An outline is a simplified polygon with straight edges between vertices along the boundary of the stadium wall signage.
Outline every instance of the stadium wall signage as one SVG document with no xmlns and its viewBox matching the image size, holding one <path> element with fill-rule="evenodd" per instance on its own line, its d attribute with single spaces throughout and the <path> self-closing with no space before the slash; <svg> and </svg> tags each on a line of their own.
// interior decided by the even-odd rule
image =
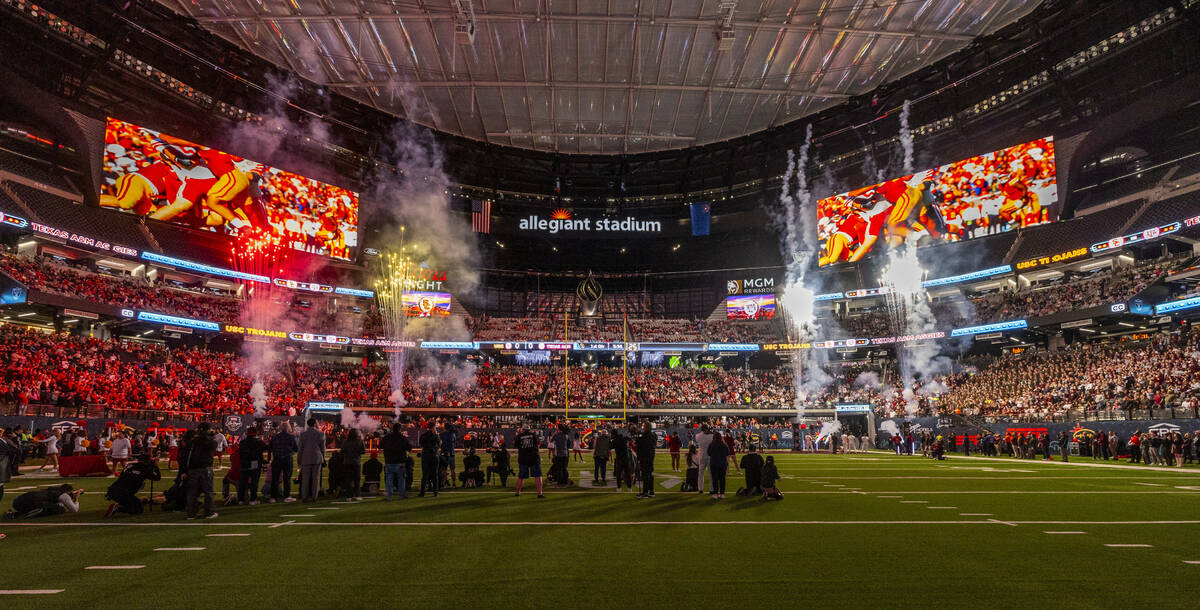
<svg viewBox="0 0 1200 610">
<path fill-rule="evenodd" d="M 1072 250 L 1061 252 L 1050 256 L 1038 257 L 1017 263 L 1016 268 L 1019 270 L 1024 270 L 1047 264 L 1062 262 L 1085 256 L 1089 254 L 1089 248 L 1077 248 Z"/>
<path fill-rule="evenodd" d="M 518 227 L 520 231 L 532 231 L 554 235 L 561 232 L 582 233 L 662 233 L 662 221 L 652 220 L 638 220 L 631 216 L 623 219 L 594 218 L 573 218 L 569 213 L 565 214 L 557 212 L 548 219 L 535 215 L 531 215 L 520 220 Z"/>
<path fill-rule="evenodd" d="M 770 277 L 757 277 L 751 278 L 727 280 L 726 285 L 727 295 L 754 294 L 761 294 L 775 291 L 775 279 Z"/>
<path fill-rule="evenodd" d="M 119 245 L 115 245 L 105 241 L 34 222 L 29 224 L 34 231 L 46 235 L 67 241 L 73 244 L 100 251 L 109 251 L 126 256 L 133 257 L 138 257 L 138 250 Z"/>
</svg>

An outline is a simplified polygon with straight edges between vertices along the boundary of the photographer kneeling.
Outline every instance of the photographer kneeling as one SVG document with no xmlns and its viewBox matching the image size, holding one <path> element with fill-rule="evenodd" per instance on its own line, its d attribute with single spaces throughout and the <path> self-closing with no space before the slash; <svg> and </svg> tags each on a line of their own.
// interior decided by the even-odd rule
<svg viewBox="0 0 1200 610">
<path fill-rule="evenodd" d="M 154 481 L 161 481 L 161 473 L 154 459 L 148 454 L 139 454 L 135 462 L 125 467 L 115 482 L 111 484 L 106 493 L 105 498 L 113 502 L 106 511 L 105 518 L 110 517 L 117 512 L 121 512 L 132 515 L 140 514 L 144 511 L 138 495 L 147 480 Z"/>
</svg>

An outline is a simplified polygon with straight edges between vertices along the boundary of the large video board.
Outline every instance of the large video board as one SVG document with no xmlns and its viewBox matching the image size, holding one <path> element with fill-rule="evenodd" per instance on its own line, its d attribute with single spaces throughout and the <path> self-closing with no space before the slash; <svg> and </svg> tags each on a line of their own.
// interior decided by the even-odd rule
<svg viewBox="0 0 1200 610">
<path fill-rule="evenodd" d="M 234 235 L 251 226 L 275 234 L 291 249 L 348 260 L 357 243 L 358 193 L 109 117 L 107 123 L 100 205 L 196 228 Z"/>
<path fill-rule="evenodd" d="M 818 201 L 818 231 L 822 249 L 819 265 L 858 261 L 891 247 L 960 241 L 1056 221 L 1059 214 L 1053 137 L 1047 137 L 826 198 Z"/>
<path fill-rule="evenodd" d="M 726 298 L 726 306 L 727 318 L 733 320 L 743 320 L 770 319 L 774 317 L 775 311 L 775 296 L 771 294 L 761 294 L 759 295 L 752 295 L 730 296 Z"/>
</svg>

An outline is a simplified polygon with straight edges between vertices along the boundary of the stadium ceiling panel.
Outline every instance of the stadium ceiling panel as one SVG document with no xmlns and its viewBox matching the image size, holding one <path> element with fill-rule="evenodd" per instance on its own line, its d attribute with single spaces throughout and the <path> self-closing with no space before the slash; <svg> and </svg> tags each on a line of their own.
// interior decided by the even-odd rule
<svg viewBox="0 0 1200 610">
<path fill-rule="evenodd" d="M 324 86 L 378 108 L 449 133 L 498 144 L 565 153 L 629 153 L 688 147 L 745 135 L 803 117 L 915 71 L 1024 16 L 1040 3 L 1036 0 L 589 0 L 413 0 L 158 0 L 241 47 Z"/>
</svg>

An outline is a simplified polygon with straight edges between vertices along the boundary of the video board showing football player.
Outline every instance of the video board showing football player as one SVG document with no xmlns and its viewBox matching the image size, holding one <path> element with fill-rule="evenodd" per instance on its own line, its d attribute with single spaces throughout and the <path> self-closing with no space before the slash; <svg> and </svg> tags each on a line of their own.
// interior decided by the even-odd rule
<svg viewBox="0 0 1200 610">
<path fill-rule="evenodd" d="M 235 236 L 249 226 L 277 235 L 291 249 L 348 260 L 357 242 L 359 197 L 358 193 L 110 117 L 107 121 L 100 200 L 101 206 L 175 223 Z"/>
<path fill-rule="evenodd" d="M 977 238 L 1055 221 L 1059 214 L 1053 137 L 1047 137 L 990 153 L 977 156 L 819 200 L 817 206 L 819 239 L 821 243 L 820 266 L 859 261 L 877 252 L 905 244 L 919 246 Z"/>
</svg>

